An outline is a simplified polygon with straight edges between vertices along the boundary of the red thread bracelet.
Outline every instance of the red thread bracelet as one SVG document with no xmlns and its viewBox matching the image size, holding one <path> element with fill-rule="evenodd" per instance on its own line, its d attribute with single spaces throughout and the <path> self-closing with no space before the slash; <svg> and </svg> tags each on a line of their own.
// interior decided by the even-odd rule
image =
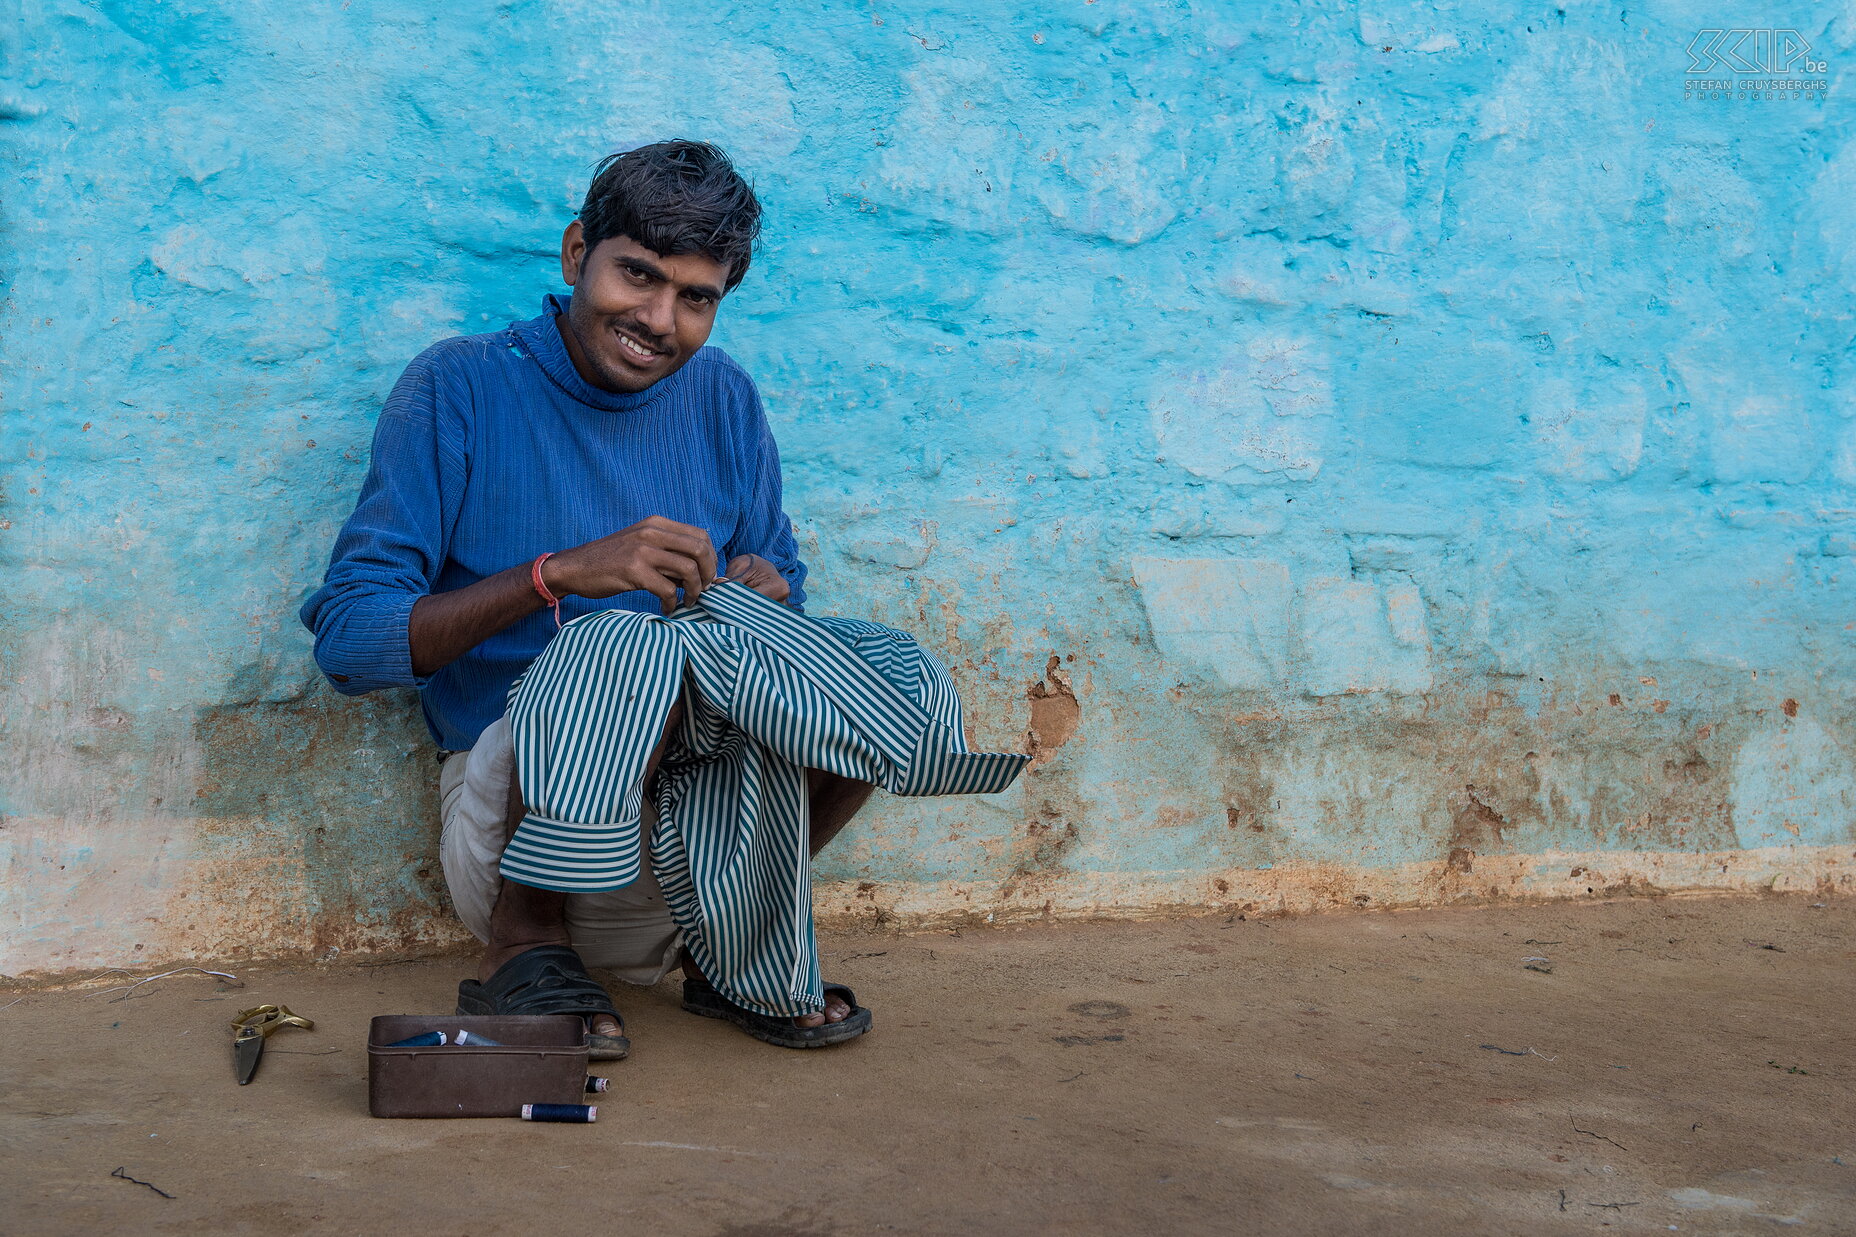
<svg viewBox="0 0 1856 1237">
<path fill-rule="evenodd" d="M 544 552 L 535 559 L 531 566 L 531 582 L 536 593 L 552 608 L 557 630 L 562 626 L 560 613 L 561 599 L 548 590 L 541 573 L 541 567 L 548 559 L 555 556 L 554 552 Z"/>
</svg>

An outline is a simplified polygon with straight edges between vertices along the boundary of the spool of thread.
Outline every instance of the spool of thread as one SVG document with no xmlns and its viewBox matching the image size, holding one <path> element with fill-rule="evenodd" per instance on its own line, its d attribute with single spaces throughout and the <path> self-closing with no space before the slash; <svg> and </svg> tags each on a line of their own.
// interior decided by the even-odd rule
<svg viewBox="0 0 1856 1237">
<path fill-rule="evenodd" d="M 585 1086 L 585 1093 L 602 1093 L 608 1090 L 610 1079 L 597 1076 L 587 1076 Z"/>
<path fill-rule="evenodd" d="M 483 1047 L 507 1046 L 501 1041 L 497 1041 L 481 1034 L 460 1030 L 455 1041 L 455 1045 L 462 1046 L 468 1044 Z"/>
<path fill-rule="evenodd" d="M 521 1119 L 528 1121 L 576 1123 L 593 1123 L 597 1116 L 597 1107 L 586 1105 L 537 1103 L 522 1105 L 520 1111 Z"/>
<path fill-rule="evenodd" d="M 448 1041 L 445 1033 L 441 1031 L 431 1031 L 387 1044 L 386 1047 L 420 1047 L 445 1045 Z M 463 1042 L 461 1036 L 459 1042 Z"/>
</svg>

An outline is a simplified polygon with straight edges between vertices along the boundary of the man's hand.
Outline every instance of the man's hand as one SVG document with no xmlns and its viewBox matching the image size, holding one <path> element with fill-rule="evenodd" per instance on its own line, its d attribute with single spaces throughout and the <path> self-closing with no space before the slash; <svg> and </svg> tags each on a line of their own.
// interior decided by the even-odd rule
<svg viewBox="0 0 1856 1237">
<path fill-rule="evenodd" d="M 676 607 L 679 587 L 687 602 L 695 602 L 716 577 L 716 553 L 705 530 L 655 515 L 617 533 L 554 554 L 541 566 L 543 580 L 552 594 L 603 598 L 639 588 L 654 595 L 667 615 Z M 412 608 L 408 629 L 410 661 L 415 675 L 431 675 L 494 634 L 535 613 L 544 604 L 531 585 L 530 564 L 525 561 L 466 587 L 419 598 Z M 746 554 L 730 561 L 728 575 L 775 601 L 785 601 L 791 588 L 770 562 Z"/>
<path fill-rule="evenodd" d="M 729 561 L 724 574 L 730 579 L 743 584 L 775 602 L 784 602 L 790 595 L 790 585 L 769 561 L 755 555 L 741 555 Z"/>
<path fill-rule="evenodd" d="M 716 554 L 705 530 L 653 515 L 621 531 L 556 554 L 542 566 L 543 579 L 553 594 L 603 598 L 642 588 L 657 597 L 665 615 L 677 607 L 676 589 L 683 589 L 685 603 L 694 603 L 716 576 Z"/>
</svg>

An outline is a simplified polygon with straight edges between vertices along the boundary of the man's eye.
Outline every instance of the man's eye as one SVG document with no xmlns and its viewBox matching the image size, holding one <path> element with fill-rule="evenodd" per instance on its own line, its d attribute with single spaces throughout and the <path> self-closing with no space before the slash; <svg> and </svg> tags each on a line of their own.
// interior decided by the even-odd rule
<svg viewBox="0 0 1856 1237">
<path fill-rule="evenodd" d="M 692 306 L 701 307 L 705 307 L 713 302 L 714 299 L 704 294 L 696 293 L 686 294 L 686 299 Z"/>
<path fill-rule="evenodd" d="M 650 277 L 648 272 L 636 267 L 624 267 L 626 276 L 635 282 L 641 283 L 645 283 L 649 282 Z"/>
</svg>

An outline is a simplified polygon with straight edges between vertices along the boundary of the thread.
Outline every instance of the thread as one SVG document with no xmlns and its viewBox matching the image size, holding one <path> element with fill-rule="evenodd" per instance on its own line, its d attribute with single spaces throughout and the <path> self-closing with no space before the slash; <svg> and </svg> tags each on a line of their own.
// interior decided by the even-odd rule
<svg viewBox="0 0 1856 1237">
<path fill-rule="evenodd" d="M 441 1031 L 431 1031 L 387 1044 L 386 1047 L 419 1047 L 444 1045 L 448 1042 L 446 1034 Z M 462 1043 L 462 1036 L 458 1042 Z"/>
<path fill-rule="evenodd" d="M 597 1116 L 597 1106 L 566 1104 L 541 1104 L 523 1104 L 520 1111 L 522 1120 L 530 1121 L 576 1123 L 593 1123 Z"/>
<path fill-rule="evenodd" d="M 610 1079 L 597 1076 L 588 1076 L 585 1085 L 585 1093 L 602 1093 L 608 1090 Z"/>
</svg>

